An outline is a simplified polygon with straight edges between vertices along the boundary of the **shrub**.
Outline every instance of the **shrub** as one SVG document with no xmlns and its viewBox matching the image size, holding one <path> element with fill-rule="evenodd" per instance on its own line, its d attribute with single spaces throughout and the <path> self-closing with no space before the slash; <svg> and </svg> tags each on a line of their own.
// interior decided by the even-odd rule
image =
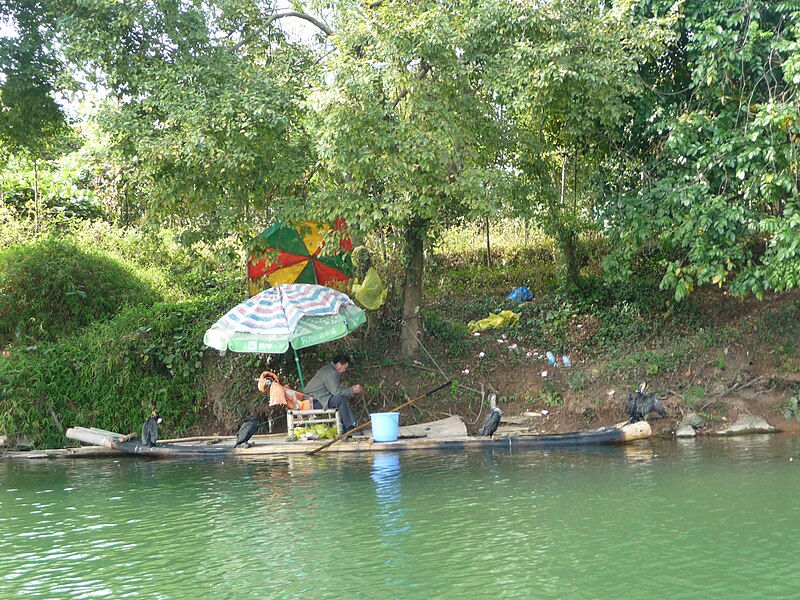
<svg viewBox="0 0 800 600">
<path fill-rule="evenodd" d="M 104 255 L 88 252 L 69 242 L 50 238 L 30 245 L 15 245 L 0 253 L 0 343 L 7 344 L 17 340 L 25 343 L 56 340 L 98 320 L 111 317 L 126 305 L 139 304 L 151 305 L 159 300 L 157 294 L 128 267 Z"/>
<path fill-rule="evenodd" d="M 473 337 L 468 328 L 464 323 L 443 318 L 441 315 L 433 311 L 423 310 L 422 315 L 424 328 L 427 334 L 431 339 L 435 340 L 447 348 L 450 353 L 458 356 L 464 353 L 473 344 Z"/>
<path fill-rule="evenodd" d="M 165 418 L 165 432 L 179 433 L 196 424 L 206 395 L 202 380 L 204 368 L 202 338 L 206 329 L 234 303 L 234 299 L 221 296 L 210 300 L 127 308 L 111 319 L 89 325 L 76 334 L 53 342 L 44 342 L 30 349 L 16 349 L 0 361 L 0 431 L 13 436 L 26 436 L 36 446 L 58 447 L 64 444 L 63 428 L 76 425 L 91 426 L 123 433 L 138 431 L 144 419 L 155 409 Z"/>
</svg>

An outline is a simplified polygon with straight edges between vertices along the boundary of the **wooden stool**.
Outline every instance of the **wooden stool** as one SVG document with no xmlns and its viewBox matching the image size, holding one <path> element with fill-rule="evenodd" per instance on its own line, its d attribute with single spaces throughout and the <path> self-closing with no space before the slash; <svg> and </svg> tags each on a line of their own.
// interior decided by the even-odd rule
<svg viewBox="0 0 800 600">
<path fill-rule="evenodd" d="M 338 409 L 329 408 L 331 409 L 293 410 L 287 410 L 287 433 L 290 437 L 294 435 L 294 428 L 317 424 L 328 424 L 336 426 L 337 435 L 341 435 L 342 431 L 342 423 Z"/>
</svg>

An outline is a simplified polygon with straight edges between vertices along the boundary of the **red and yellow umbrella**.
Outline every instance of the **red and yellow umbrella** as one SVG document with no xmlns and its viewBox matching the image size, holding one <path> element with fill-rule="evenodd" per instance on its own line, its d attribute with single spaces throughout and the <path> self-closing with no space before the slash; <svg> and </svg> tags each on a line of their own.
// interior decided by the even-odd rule
<svg viewBox="0 0 800 600">
<path fill-rule="evenodd" d="M 338 252 L 320 256 L 325 243 L 325 235 L 330 229 L 342 230 L 345 224 L 343 219 L 337 219 L 332 227 L 308 221 L 295 227 L 276 221 L 255 239 L 253 245 L 257 249 L 250 258 L 249 265 L 250 290 L 253 295 L 265 288 L 287 283 L 302 283 L 317 284 L 330 287 L 349 279 L 352 269 L 350 254 L 352 250 L 352 242 L 348 236 L 340 239 Z"/>
</svg>

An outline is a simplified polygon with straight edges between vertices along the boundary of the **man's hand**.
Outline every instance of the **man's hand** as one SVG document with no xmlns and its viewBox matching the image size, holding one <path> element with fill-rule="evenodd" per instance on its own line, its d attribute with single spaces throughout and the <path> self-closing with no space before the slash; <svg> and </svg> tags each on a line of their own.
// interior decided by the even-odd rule
<svg viewBox="0 0 800 600">
<path fill-rule="evenodd" d="M 362 392 L 363 391 L 363 387 L 359 384 L 357 384 L 351 387 L 354 394 L 358 394 Z"/>
</svg>

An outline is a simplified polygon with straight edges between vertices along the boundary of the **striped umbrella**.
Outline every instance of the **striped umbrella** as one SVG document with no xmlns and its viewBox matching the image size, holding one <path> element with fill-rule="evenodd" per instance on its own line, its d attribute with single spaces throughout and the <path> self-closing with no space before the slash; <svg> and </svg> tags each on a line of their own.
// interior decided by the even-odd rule
<svg viewBox="0 0 800 600">
<path fill-rule="evenodd" d="M 204 342 L 207 346 L 220 350 L 255 353 L 284 353 L 292 346 L 302 385 L 303 379 L 296 350 L 341 338 L 364 323 L 366 319 L 364 312 L 354 304 L 346 294 L 323 286 L 310 284 L 282 284 L 259 293 L 230 310 L 205 333 Z"/>
</svg>

